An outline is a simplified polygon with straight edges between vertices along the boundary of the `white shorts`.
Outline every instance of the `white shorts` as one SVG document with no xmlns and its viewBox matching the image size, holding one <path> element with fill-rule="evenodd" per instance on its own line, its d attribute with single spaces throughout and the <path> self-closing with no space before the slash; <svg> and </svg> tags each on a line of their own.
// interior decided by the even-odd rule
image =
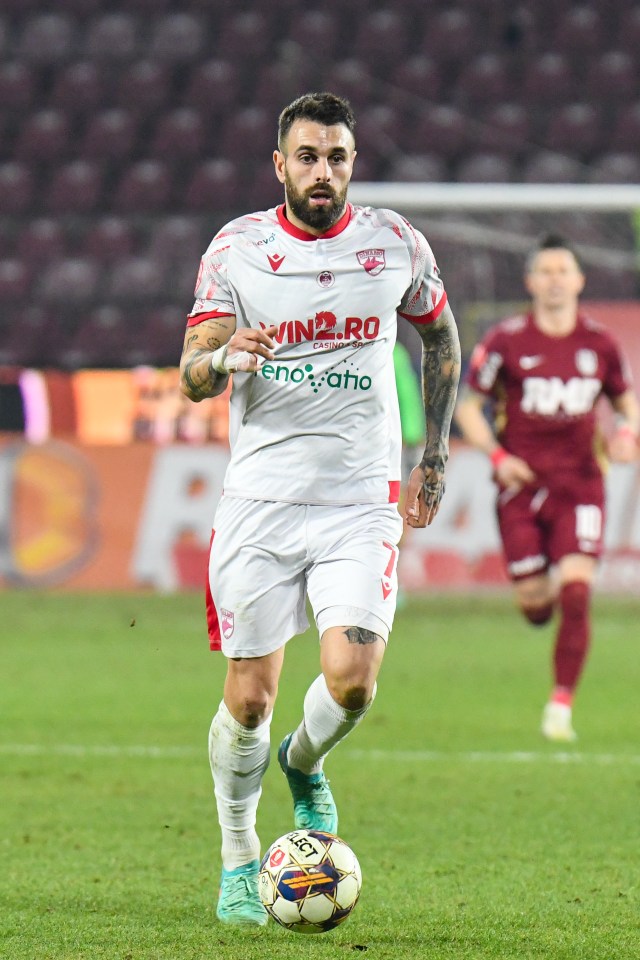
<svg viewBox="0 0 640 960">
<path fill-rule="evenodd" d="M 397 594 L 397 545 L 402 532 L 402 520 L 395 504 L 337 506 L 294 504 L 223 497 L 216 512 L 209 564 L 208 622 L 212 649 L 221 649 L 227 657 L 254 657 L 267 655 L 307 628 L 306 599 L 310 602 L 320 634 L 332 626 L 361 626 L 387 638 L 393 623 Z"/>
</svg>

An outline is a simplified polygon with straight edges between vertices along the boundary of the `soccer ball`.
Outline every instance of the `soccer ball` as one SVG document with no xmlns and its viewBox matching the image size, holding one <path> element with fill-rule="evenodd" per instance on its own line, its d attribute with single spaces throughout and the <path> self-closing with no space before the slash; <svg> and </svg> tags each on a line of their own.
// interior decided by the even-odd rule
<svg viewBox="0 0 640 960">
<path fill-rule="evenodd" d="M 343 840 L 332 834 L 313 830 L 295 830 L 274 841 L 264 855 L 259 871 L 259 888 L 261 900 L 270 916 L 283 927 L 298 933 L 323 933 L 336 927 L 347 919 L 358 901 L 362 882 L 361 870 L 354 852 Z"/>
</svg>

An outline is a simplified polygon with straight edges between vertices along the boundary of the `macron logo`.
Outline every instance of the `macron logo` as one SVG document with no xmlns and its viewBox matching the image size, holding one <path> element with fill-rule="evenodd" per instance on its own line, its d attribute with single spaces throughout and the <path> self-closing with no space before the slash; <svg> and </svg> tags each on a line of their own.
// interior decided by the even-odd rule
<svg viewBox="0 0 640 960">
<path fill-rule="evenodd" d="M 277 272 L 280 267 L 284 261 L 285 257 L 278 254 L 272 255 L 267 255 L 271 268 L 273 272 Z"/>
</svg>

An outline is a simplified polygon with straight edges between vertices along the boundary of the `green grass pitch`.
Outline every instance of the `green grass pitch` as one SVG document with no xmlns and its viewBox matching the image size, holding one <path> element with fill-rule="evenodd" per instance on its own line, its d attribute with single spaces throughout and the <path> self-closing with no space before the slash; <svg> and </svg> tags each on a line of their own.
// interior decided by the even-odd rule
<svg viewBox="0 0 640 960">
<path fill-rule="evenodd" d="M 640 955 L 640 660 L 638 648 L 640 602 L 595 598 L 593 651 L 574 714 L 579 743 L 562 750 L 543 742 L 537 730 L 548 686 L 552 628 L 532 629 L 518 619 L 508 598 L 446 598 L 411 600 L 399 614 L 380 679 L 377 703 L 361 727 L 330 756 L 326 766 L 340 811 L 340 833 L 357 851 L 365 876 L 360 904 L 346 924 L 325 936 L 298 937 L 271 924 L 262 931 L 233 931 L 215 922 L 214 908 L 220 864 L 218 834 L 206 746 L 209 723 L 221 696 L 224 660 L 207 650 L 200 596 L 77 596 L 7 592 L 0 595 L 0 851 L 0 957 L 10 960 L 333 960 L 362 954 L 371 959 L 632 960 Z M 305 688 L 317 672 L 317 640 L 312 632 L 289 644 L 272 731 L 273 749 L 298 720 Z M 284 779 L 274 761 L 266 774 L 258 824 L 264 847 L 291 827 L 291 807 Z"/>
</svg>

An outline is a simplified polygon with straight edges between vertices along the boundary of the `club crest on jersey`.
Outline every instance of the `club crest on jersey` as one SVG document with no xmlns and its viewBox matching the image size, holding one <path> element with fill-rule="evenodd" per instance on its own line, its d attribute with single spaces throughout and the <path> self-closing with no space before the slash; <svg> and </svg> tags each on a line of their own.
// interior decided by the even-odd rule
<svg viewBox="0 0 640 960">
<path fill-rule="evenodd" d="M 375 249 L 371 248 L 365 250 L 357 251 L 357 257 L 358 261 L 368 274 L 375 276 L 382 272 L 386 266 L 385 253 L 384 249 Z"/>
<path fill-rule="evenodd" d="M 326 288 L 330 287 L 334 284 L 335 280 L 335 276 L 332 272 L 327 270 L 328 271 L 323 271 L 317 275 L 316 280 L 320 287 Z"/>
<path fill-rule="evenodd" d="M 223 637 L 228 640 L 233 635 L 234 629 L 234 613 L 225 609 L 221 609 L 221 621 L 220 626 Z"/>
<path fill-rule="evenodd" d="M 577 370 L 584 376 L 592 376 L 597 372 L 598 360 L 596 353 L 592 350 L 588 349 L 580 349 L 576 352 L 575 361 Z"/>
</svg>

